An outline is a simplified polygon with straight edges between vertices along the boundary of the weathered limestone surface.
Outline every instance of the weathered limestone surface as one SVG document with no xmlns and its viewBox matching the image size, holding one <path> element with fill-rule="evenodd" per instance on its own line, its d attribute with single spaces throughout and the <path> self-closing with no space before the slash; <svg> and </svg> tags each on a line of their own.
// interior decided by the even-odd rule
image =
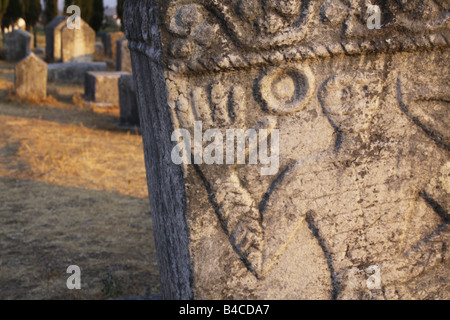
<svg viewBox="0 0 450 320">
<path fill-rule="evenodd" d="M 176 1 L 156 0 L 130 0 L 125 2 L 124 24 L 131 53 L 144 141 L 151 207 L 164 298 L 177 299 L 450 299 L 449 278 L 450 134 L 449 108 L 450 40 L 449 5 L 447 1 L 376 1 L 382 8 L 382 29 L 368 29 L 367 1 L 233 0 Z M 183 128 L 194 135 L 194 120 L 202 121 L 202 130 L 264 128 L 272 136 L 279 131 L 279 171 L 274 175 L 263 176 L 260 171 L 267 165 L 175 165 L 170 156 L 178 142 L 171 139 L 174 129 Z M 372 287 L 372 275 L 381 279 L 380 286 Z"/>
<path fill-rule="evenodd" d="M 118 84 L 119 82 L 119 78 L 125 73 L 121 72 L 87 72 L 85 79 L 85 95 L 88 101 L 92 101 L 98 103 L 119 104 L 119 88 Z"/>
<path fill-rule="evenodd" d="M 117 41 L 117 55 L 116 70 L 125 72 L 132 73 L 132 69 L 130 51 L 128 47 L 128 41 L 125 36 Z"/>
<path fill-rule="evenodd" d="M 53 63 L 48 65 L 48 81 L 56 81 L 70 83 L 84 83 L 85 77 L 86 72 L 95 71 L 106 71 L 107 67 L 106 62 L 92 62 L 88 63 Z"/>
<path fill-rule="evenodd" d="M 45 99 L 47 95 L 47 64 L 36 56 L 35 54 L 31 53 L 29 56 L 19 62 L 15 67 L 15 89 L 16 93 L 20 96 L 29 97 L 33 96 L 35 98 L 41 99 Z"/>
<path fill-rule="evenodd" d="M 80 29 L 69 29 L 67 26 L 67 17 L 57 16 L 46 26 L 46 50 L 47 60 L 51 62 L 92 62 L 94 57 L 95 49 L 95 31 L 85 21 L 81 19 Z"/>
<path fill-rule="evenodd" d="M 30 54 L 33 40 L 33 35 L 26 31 L 18 29 L 4 35 L 4 48 L 5 60 L 10 61 L 17 61 L 22 59 L 26 57 Z"/>
<path fill-rule="evenodd" d="M 133 74 L 122 74 L 119 79 L 119 94 L 120 116 L 120 121 L 121 125 L 130 126 L 139 126 L 139 114 L 137 101 L 136 94 L 136 88 L 134 83 Z"/>
<path fill-rule="evenodd" d="M 61 52 L 61 56 L 62 62 L 92 62 L 94 57 L 95 49 L 95 44 L 96 38 L 95 31 L 85 21 L 81 20 L 81 29 L 69 29 L 66 24 L 61 30 L 61 37 L 62 41 Z"/>
</svg>

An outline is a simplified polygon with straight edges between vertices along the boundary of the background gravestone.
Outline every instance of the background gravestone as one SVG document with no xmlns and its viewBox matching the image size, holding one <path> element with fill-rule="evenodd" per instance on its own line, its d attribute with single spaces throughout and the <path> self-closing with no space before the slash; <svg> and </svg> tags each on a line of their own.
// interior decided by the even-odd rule
<svg viewBox="0 0 450 320">
<path fill-rule="evenodd" d="M 120 116 L 120 124 L 124 126 L 132 126 L 132 127 L 140 125 L 139 120 L 139 114 L 137 101 L 136 96 L 136 90 L 132 74 L 122 74 L 119 79 L 119 94 Z"/>
<path fill-rule="evenodd" d="M 107 33 L 105 32 L 98 32 L 97 35 L 97 37 L 99 37 L 103 45 L 105 51 L 104 52 L 105 56 L 106 54 L 107 42 Z"/>
<path fill-rule="evenodd" d="M 41 99 L 45 99 L 47 95 L 47 64 L 36 56 L 35 54 L 31 53 L 29 56 L 19 62 L 15 67 L 15 90 L 17 95 L 24 97 L 31 97 Z"/>
<path fill-rule="evenodd" d="M 117 41 L 124 37 L 124 33 L 122 32 L 109 32 L 107 35 L 107 42 L 106 51 L 108 56 L 115 62 L 116 62 L 117 58 Z"/>
<path fill-rule="evenodd" d="M 95 49 L 95 32 L 85 21 L 81 19 L 81 29 L 69 29 L 67 26 L 67 17 L 61 16 L 56 16 L 46 27 L 46 51 L 47 61 L 52 62 L 92 62 L 94 57 Z"/>
<path fill-rule="evenodd" d="M 32 45 L 33 37 L 28 31 L 20 30 L 13 30 L 12 32 L 4 34 L 4 49 L 5 59 L 8 61 L 20 60 L 24 58 L 30 54 Z"/>
<path fill-rule="evenodd" d="M 96 37 L 95 32 L 89 25 L 89 24 L 81 20 L 81 29 L 69 29 L 66 25 L 62 27 L 61 32 L 61 56 L 62 62 L 92 62 L 94 58 L 95 48 L 95 41 Z"/>
<path fill-rule="evenodd" d="M 143 134 L 151 208 L 163 296 L 172 299 L 450 299 L 448 288 L 450 265 L 448 258 L 450 190 L 449 76 L 450 72 L 448 5 L 442 1 L 381 1 L 381 29 L 368 28 L 367 1 L 336 1 L 262 1 L 257 0 L 195 1 L 129 0 L 124 3 L 124 24 L 131 53 Z M 235 164 L 176 164 L 172 158 L 177 142 L 171 136 L 179 127 L 192 134 L 218 128 L 223 135 L 228 129 L 264 128 L 259 137 L 279 144 L 279 170 L 273 175 L 262 174 L 268 165 Z M 206 156 L 213 145 L 216 156 L 221 154 L 221 148 L 210 142 L 203 145 Z M 193 122 L 202 120 L 202 131 Z"/>
<path fill-rule="evenodd" d="M 103 42 L 97 41 L 95 44 L 95 55 L 98 57 L 103 57 L 105 54 L 105 50 Z"/>
<path fill-rule="evenodd" d="M 63 16 L 56 16 L 51 22 L 47 24 L 45 28 L 46 46 L 46 60 L 49 62 L 59 61 L 61 58 L 61 28 L 66 25 L 66 21 L 67 17 Z"/>
<path fill-rule="evenodd" d="M 96 102 L 97 103 L 112 104 L 119 105 L 119 78 L 126 73 L 120 72 L 95 72 L 87 72 L 85 78 L 85 95 L 88 101 Z"/>
<path fill-rule="evenodd" d="M 132 73 L 132 69 L 130 51 L 128 47 L 128 40 L 124 37 L 117 41 L 117 57 L 116 70 L 125 72 Z"/>
</svg>

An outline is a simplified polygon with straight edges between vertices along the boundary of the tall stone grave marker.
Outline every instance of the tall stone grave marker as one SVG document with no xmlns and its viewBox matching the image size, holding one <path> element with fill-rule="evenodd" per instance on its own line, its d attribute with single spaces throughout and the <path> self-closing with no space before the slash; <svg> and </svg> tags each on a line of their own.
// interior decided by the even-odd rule
<svg viewBox="0 0 450 320">
<path fill-rule="evenodd" d="M 45 28 L 46 42 L 46 60 L 49 62 L 61 61 L 61 30 L 67 23 L 67 17 L 63 16 L 56 16 L 51 22 L 47 24 Z"/>
<path fill-rule="evenodd" d="M 33 35 L 26 31 L 20 29 L 4 34 L 4 48 L 5 60 L 10 61 L 17 61 L 22 59 L 26 57 L 30 54 L 33 40 Z"/>
<path fill-rule="evenodd" d="M 95 48 L 95 38 L 96 40 L 95 32 L 88 24 L 82 20 L 80 29 L 69 29 L 66 25 L 62 27 L 61 32 L 62 45 L 61 50 L 61 56 L 62 62 L 92 62 L 94 58 Z"/>
<path fill-rule="evenodd" d="M 48 61 L 57 62 L 92 62 L 94 57 L 95 49 L 95 31 L 83 20 L 81 20 L 80 29 L 69 29 L 67 25 L 67 17 L 57 16 L 46 27 L 46 52 Z"/>
<path fill-rule="evenodd" d="M 139 126 L 139 114 L 137 101 L 136 94 L 136 88 L 132 74 L 122 74 L 119 79 L 119 94 L 120 116 L 120 124 L 126 126 Z"/>
<path fill-rule="evenodd" d="M 369 6 L 367 1 L 233 0 L 176 1 L 158 0 L 129 0 L 124 3 L 124 23 L 131 54 L 137 90 L 148 174 L 148 181 L 162 289 L 165 298 L 180 299 L 449 299 L 448 282 L 450 272 L 449 249 L 450 167 L 449 93 L 450 55 L 449 5 L 444 1 L 376 1 L 381 7 Z"/>
<path fill-rule="evenodd" d="M 17 95 L 25 97 L 34 97 L 40 99 L 45 99 L 47 95 L 47 64 L 39 58 L 32 52 L 29 56 L 19 62 L 15 67 L 15 90 Z"/>
</svg>

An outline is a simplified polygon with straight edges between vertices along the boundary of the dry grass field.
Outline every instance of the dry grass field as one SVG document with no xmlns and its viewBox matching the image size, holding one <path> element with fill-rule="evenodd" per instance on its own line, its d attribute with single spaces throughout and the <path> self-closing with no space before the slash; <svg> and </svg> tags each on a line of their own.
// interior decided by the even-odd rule
<svg viewBox="0 0 450 320">
<path fill-rule="evenodd" d="M 36 101 L 33 97 L 19 98 L 13 94 L 13 64 L 1 61 L 0 66 L 0 299 L 103 299 L 154 294 L 159 292 L 159 283 L 150 216 L 141 136 L 135 132 L 121 130 L 115 125 L 118 121 L 118 107 L 103 109 L 85 105 L 81 99 L 84 87 L 73 85 L 50 84 L 48 89 L 50 96 L 46 101 Z M 69 265 L 78 265 L 81 269 L 82 290 L 68 290 L 65 283 L 70 275 L 65 272 Z"/>
</svg>

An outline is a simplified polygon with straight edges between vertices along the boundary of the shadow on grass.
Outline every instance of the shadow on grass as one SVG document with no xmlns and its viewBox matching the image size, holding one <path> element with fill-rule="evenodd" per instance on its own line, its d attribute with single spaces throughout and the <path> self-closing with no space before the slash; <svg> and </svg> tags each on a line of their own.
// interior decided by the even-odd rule
<svg viewBox="0 0 450 320">
<path fill-rule="evenodd" d="M 22 180 L 0 177 L 0 245 L 1 249 L 0 266 L 0 299 L 98 299 L 119 298 L 123 296 L 149 296 L 159 292 L 159 282 L 148 200 L 107 192 L 64 187 L 30 180 Z M 82 290 L 67 290 L 66 282 L 70 275 L 65 272 L 70 265 L 78 265 L 81 269 Z"/>
<path fill-rule="evenodd" d="M 80 126 L 91 129 L 104 130 L 116 132 L 124 132 L 128 131 L 132 134 L 140 135 L 139 131 L 135 130 L 127 130 L 118 126 L 119 117 L 111 115 L 97 113 L 88 109 L 70 109 L 48 106 L 36 106 L 13 102 L 4 102 L 0 92 L 0 115 L 12 116 L 32 119 L 36 119 L 64 124 Z"/>
</svg>

